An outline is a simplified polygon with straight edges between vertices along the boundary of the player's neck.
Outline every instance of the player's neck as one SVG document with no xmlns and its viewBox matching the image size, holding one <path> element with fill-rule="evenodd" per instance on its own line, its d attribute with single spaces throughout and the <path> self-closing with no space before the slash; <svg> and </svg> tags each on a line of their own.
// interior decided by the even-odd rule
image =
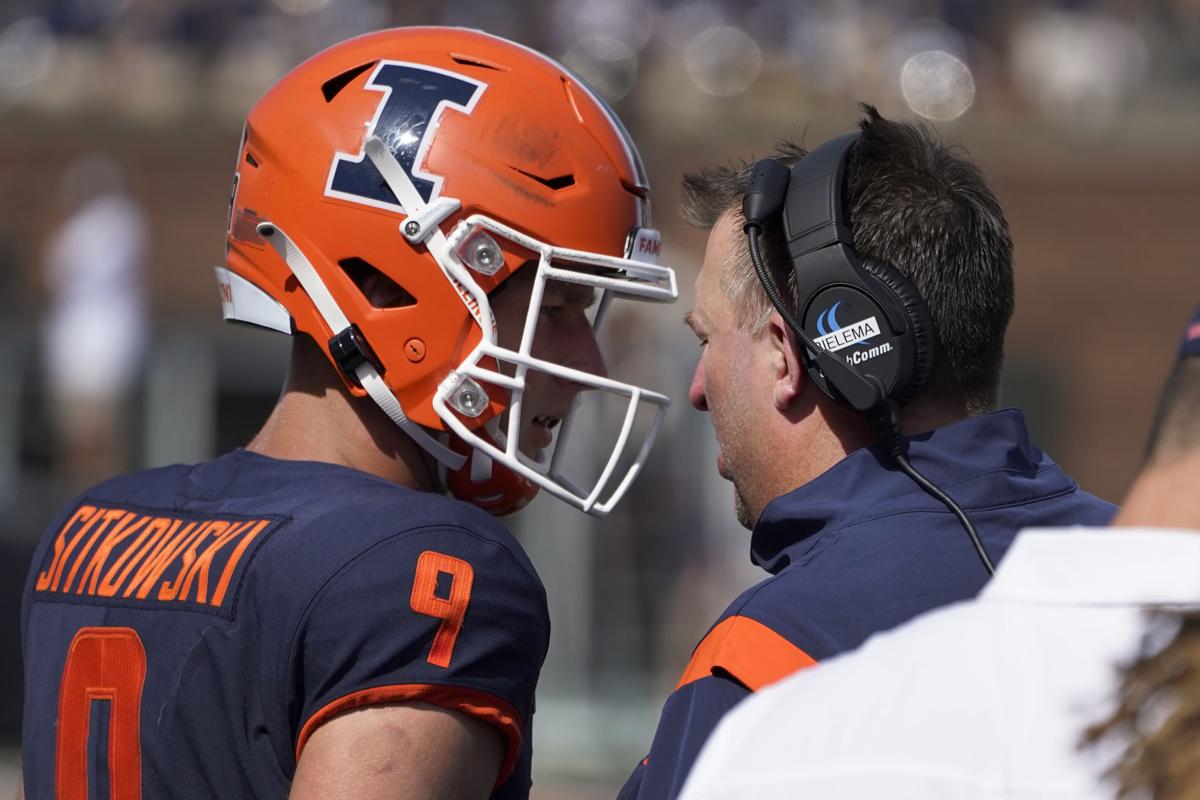
<svg viewBox="0 0 1200 800">
<path fill-rule="evenodd" d="M 353 396 L 322 355 L 310 344 L 298 344 L 294 350 L 288 378 L 281 396 L 264 426 L 247 446 L 248 450 L 278 459 L 320 461 L 349 467 L 378 476 L 404 486 L 423 491 L 437 491 L 429 458 L 369 399 Z"/>
<path fill-rule="evenodd" d="M 1195 452 L 1158 464 L 1150 464 L 1144 469 L 1131 488 L 1113 525 L 1126 526 L 1175 528 L 1200 530 L 1200 493 L 1195 490 L 1195 477 L 1200 469 L 1200 452 Z"/>
</svg>

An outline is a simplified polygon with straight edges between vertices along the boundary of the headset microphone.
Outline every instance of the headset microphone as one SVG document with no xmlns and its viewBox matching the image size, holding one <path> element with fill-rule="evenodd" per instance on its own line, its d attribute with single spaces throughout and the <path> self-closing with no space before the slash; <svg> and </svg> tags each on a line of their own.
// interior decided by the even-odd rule
<svg viewBox="0 0 1200 800">
<path fill-rule="evenodd" d="M 900 430 L 899 406 L 918 392 L 930 372 L 935 337 L 926 302 L 909 282 L 892 266 L 856 255 L 842 199 L 846 155 L 858 136 L 853 133 L 827 142 L 790 168 L 775 159 L 759 160 L 754 166 L 743 200 L 744 229 L 753 266 L 768 298 L 804 348 L 804 362 L 815 383 L 834 400 L 864 414 L 874 435 L 901 471 L 953 513 L 963 527 L 989 576 L 995 568 L 965 512 L 949 497 L 914 468 L 907 458 Z M 796 282 L 800 318 L 807 320 L 814 314 L 819 341 L 814 339 L 784 301 L 762 258 L 760 242 L 764 222 L 781 211 Z M 837 312 L 844 307 L 858 319 L 844 326 L 837 321 Z M 853 355 L 858 369 L 840 351 L 857 345 L 862 348 Z"/>
</svg>

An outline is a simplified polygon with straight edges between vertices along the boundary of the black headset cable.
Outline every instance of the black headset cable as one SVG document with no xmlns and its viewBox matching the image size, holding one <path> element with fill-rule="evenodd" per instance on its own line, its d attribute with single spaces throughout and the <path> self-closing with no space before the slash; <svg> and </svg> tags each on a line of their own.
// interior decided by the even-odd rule
<svg viewBox="0 0 1200 800">
<path fill-rule="evenodd" d="M 947 507 L 956 517 L 968 535 L 977 554 L 989 576 L 994 575 L 995 568 L 977 532 L 961 507 L 950 497 L 930 481 L 914 467 L 907 457 L 902 436 L 900 432 L 899 413 L 896 403 L 888 398 L 885 407 L 867 415 L 869 425 L 881 445 L 889 456 L 903 472 L 927 493 Z"/>
</svg>

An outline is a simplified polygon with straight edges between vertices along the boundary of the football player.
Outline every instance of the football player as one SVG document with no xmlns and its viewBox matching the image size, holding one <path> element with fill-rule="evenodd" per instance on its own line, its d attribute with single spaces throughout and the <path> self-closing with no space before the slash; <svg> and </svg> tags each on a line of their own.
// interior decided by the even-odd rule
<svg viewBox="0 0 1200 800">
<path fill-rule="evenodd" d="M 577 76 L 535 51 L 481 32 L 440 27 L 375 32 L 329 48 L 288 73 L 250 111 L 236 163 L 224 265 L 216 270 L 225 318 L 294 335 L 288 379 L 273 413 L 250 445 L 204 464 L 171 466 L 119 477 L 94 487 L 63 510 L 40 542 L 27 580 L 22 623 L 26 685 L 23 749 L 25 790 L 30 797 L 522 797 L 529 794 L 533 692 L 546 650 L 549 625 L 543 586 L 516 540 L 491 516 L 519 509 L 542 489 L 590 514 L 605 515 L 643 463 L 668 398 L 609 376 L 594 334 L 614 298 L 668 302 L 676 297 L 674 274 L 655 264 L 659 235 L 648 227 L 647 183 L 637 152 L 613 112 Z M 625 421 L 596 479 L 584 483 L 566 468 L 569 429 L 582 391 L 607 392 L 625 406 Z M 638 411 L 653 421 L 637 429 Z"/>
</svg>

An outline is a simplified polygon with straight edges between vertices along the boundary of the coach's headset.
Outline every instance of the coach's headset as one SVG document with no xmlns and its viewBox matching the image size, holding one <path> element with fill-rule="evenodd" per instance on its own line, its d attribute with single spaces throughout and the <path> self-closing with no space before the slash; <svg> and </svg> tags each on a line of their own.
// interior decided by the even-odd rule
<svg viewBox="0 0 1200 800">
<path fill-rule="evenodd" d="M 790 167 L 775 159 L 762 159 L 755 164 L 743 200 L 744 227 L 754 268 L 772 304 L 803 345 L 802 358 L 813 381 L 833 400 L 865 415 L 876 437 L 899 467 L 927 492 L 947 506 L 959 519 L 990 576 L 995 570 L 980 539 L 961 507 L 914 469 L 906 457 L 897 410 L 923 387 L 932 368 L 936 339 L 932 318 L 923 297 L 898 270 L 883 262 L 856 254 L 843 195 L 847 155 L 860 135 L 847 134 L 826 142 Z M 795 277 L 797 306 L 803 325 L 788 309 L 763 262 L 759 239 L 765 221 L 781 209 L 784 233 Z"/>
</svg>

